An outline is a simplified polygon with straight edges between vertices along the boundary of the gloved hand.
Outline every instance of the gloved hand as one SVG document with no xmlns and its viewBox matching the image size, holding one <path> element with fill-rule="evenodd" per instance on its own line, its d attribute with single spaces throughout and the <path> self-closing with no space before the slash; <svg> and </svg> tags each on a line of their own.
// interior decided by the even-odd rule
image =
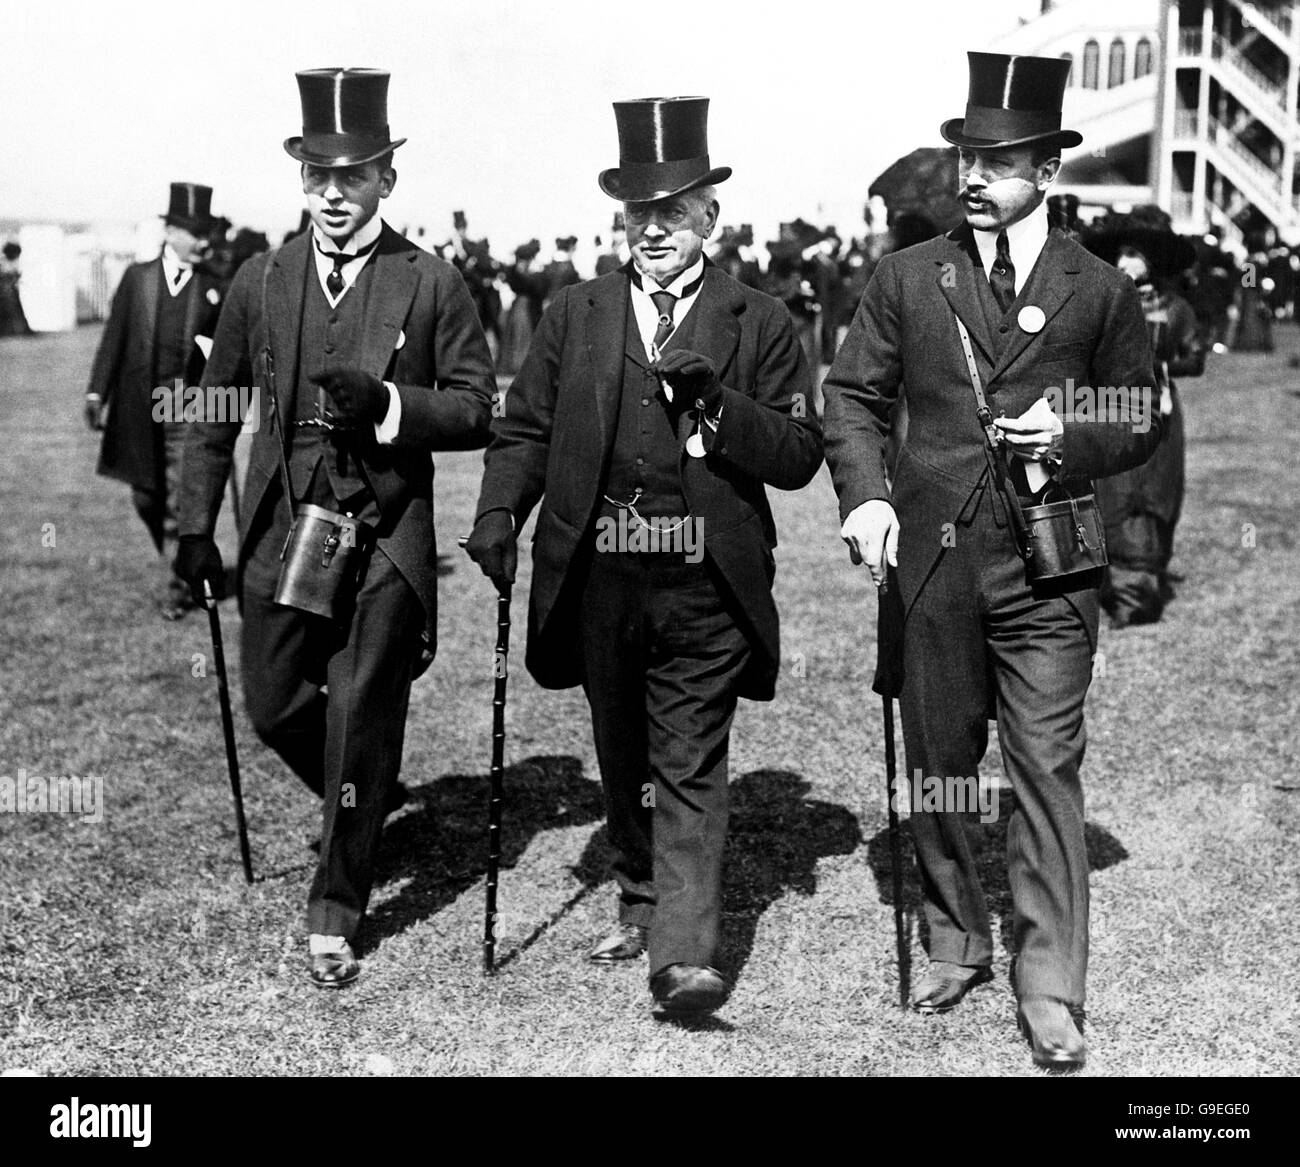
<svg viewBox="0 0 1300 1167">
<path fill-rule="evenodd" d="M 502 508 L 486 512 L 480 517 L 466 543 L 465 550 L 503 594 L 514 581 L 517 567 L 517 538 L 511 514 Z"/>
<path fill-rule="evenodd" d="M 354 367 L 333 370 L 311 379 L 329 395 L 333 406 L 330 421 L 347 426 L 358 426 L 380 423 L 389 409 L 389 393 L 381 380 Z"/>
<path fill-rule="evenodd" d="M 101 398 L 96 394 L 86 394 L 84 408 L 84 416 L 89 429 L 97 431 L 104 429 L 103 419 L 103 407 Z"/>
<path fill-rule="evenodd" d="M 204 585 L 205 580 L 210 581 L 214 598 L 219 599 L 224 598 L 224 568 L 219 550 L 215 542 L 209 535 L 180 535 L 177 555 L 173 566 L 176 574 L 190 586 L 192 597 L 197 605 L 205 606 Z"/>
<path fill-rule="evenodd" d="M 717 417 L 723 403 L 723 389 L 712 361 L 704 355 L 686 349 L 674 349 L 662 355 L 653 368 L 671 386 L 674 396 L 674 406 L 683 409 L 694 408 L 701 411 L 705 417 Z"/>
</svg>

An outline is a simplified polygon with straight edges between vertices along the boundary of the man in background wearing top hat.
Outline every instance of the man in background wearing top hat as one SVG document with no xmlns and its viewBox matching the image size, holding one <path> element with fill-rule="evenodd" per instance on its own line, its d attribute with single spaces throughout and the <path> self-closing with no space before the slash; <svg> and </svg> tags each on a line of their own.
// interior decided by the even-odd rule
<svg viewBox="0 0 1300 1167">
<path fill-rule="evenodd" d="M 171 568 L 177 545 L 176 497 L 181 453 L 186 429 L 178 390 L 196 383 L 205 358 L 196 338 L 211 339 L 221 304 L 222 280 L 201 265 L 218 220 L 210 214 L 211 187 L 181 181 L 171 184 L 168 212 L 164 216 L 164 244 L 157 259 L 129 266 L 120 282 L 95 358 L 85 400 L 85 419 L 92 430 L 104 430 L 97 472 L 131 485 L 133 502 L 161 557 L 161 579 L 156 599 L 161 616 L 170 620 L 180 619 L 192 605 L 190 590 Z M 166 400 L 154 389 L 166 390 Z"/>
<path fill-rule="evenodd" d="M 1054 479 L 1076 495 L 1091 491 L 1091 480 L 1142 463 L 1160 436 L 1151 398 L 1151 359 L 1141 307 L 1132 284 L 1048 224 L 1044 199 L 1060 166 L 1060 149 L 1080 144 L 1080 135 L 1059 126 L 1068 61 L 972 52 L 967 114 L 942 125 L 942 137 L 959 148 L 959 197 L 967 222 L 947 234 L 882 258 L 824 385 L 826 448 L 852 562 L 865 562 L 882 595 L 876 690 L 900 696 L 908 778 L 975 776 L 987 742 L 987 721 L 994 717 L 1014 803 L 1007 831 L 1007 868 L 1014 909 L 1018 1019 L 1038 1066 L 1070 1071 L 1086 1060 L 1081 1029 L 1088 942 L 1088 869 L 1079 768 L 1085 748 L 1083 713 L 1098 629 L 1097 571 L 1031 587 L 1009 523 L 1005 497 L 992 488 L 974 390 L 955 317 L 964 323 L 1018 495 L 1028 503 Z M 973 808 L 914 806 L 911 819 L 930 934 L 930 967 L 912 995 L 914 1009 L 944 1012 L 991 975 L 992 937 L 973 847 Z M 1071 381 L 1078 387 L 1124 387 L 1109 411 L 1054 414 L 1047 394 Z M 898 397 L 905 395 L 910 426 L 891 481 L 886 482 L 881 460 Z"/>
<path fill-rule="evenodd" d="M 318 69 L 298 73 L 304 132 L 284 142 L 299 168 L 312 224 L 309 232 L 240 268 L 220 320 L 203 384 L 269 385 L 266 351 L 273 357 L 274 393 L 252 442 L 241 520 L 239 559 L 244 695 L 254 729 L 322 800 L 323 828 L 307 913 L 311 980 L 320 987 L 346 986 L 360 971 L 352 945 L 366 909 L 383 820 L 405 797 L 398 780 L 410 687 L 419 667 L 425 636 L 432 652 L 437 611 L 431 452 L 486 445 L 494 382 L 484 336 L 464 282 L 453 267 L 409 243 L 382 221 L 377 210 L 397 182 L 391 154 L 406 139 L 392 140 L 386 118 L 388 73 L 370 69 Z M 376 536 L 348 622 L 336 622 L 272 601 L 290 521 L 279 466 L 282 441 L 294 498 L 362 519 Z M 190 427 L 182 481 L 180 571 L 196 590 L 222 573 L 212 536 L 239 426 L 207 424 Z"/>
<path fill-rule="evenodd" d="M 728 985 L 715 966 L 721 905 L 721 864 L 726 832 L 729 732 L 738 697 L 772 699 L 778 663 L 778 619 L 771 592 L 776 536 L 764 486 L 800 489 L 821 466 L 821 445 L 809 374 L 788 315 L 777 301 L 739 285 L 704 258 L 703 247 L 719 218 L 714 186 L 732 172 L 709 163 L 706 97 L 615 102 L 621 165 L 599 175 L 601 190 L 622 202 L 632 260 L 616 272 L 559 292 L 546 313 L 494 429 L 468 552 L 500 588 L 515 578 L 517 534 L 538 502 L 526 660 L 530 673 L 547 689 L 583 685 L 590 703 L 619 889 L 618 927 L 589 954 L 601 964 L 633 959 L 649 948 L 650 987 L 665 1015 L 710 1012 L 724 1000 Z M 674 532 L 656 545 L 650 530 Z"/>
</svg>

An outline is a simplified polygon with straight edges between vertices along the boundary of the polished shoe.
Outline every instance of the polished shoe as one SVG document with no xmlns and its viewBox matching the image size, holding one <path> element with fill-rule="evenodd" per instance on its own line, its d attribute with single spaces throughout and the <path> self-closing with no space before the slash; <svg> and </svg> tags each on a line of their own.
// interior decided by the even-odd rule
<svg viewBox="0 0 1300 1167">
<path fill-rule="evenodd" d="M 913 1010 L 925 1014 L 944 1013 L 954 1008 L 972 988 L 992 980 L 993 975 L 989 966 L 966 966 L 948 962 L 934 961 L 930 965 L 926 975 L 912 992 L 910 1003 Z"/>
<path fill-rule="evenodd" d="M 350 946 L 345 942 L 341 950 L 330 952 L 310 955 L 309 976 L 313 984 L 322 988 L 339 988 L 347 986 L 356 980 L 360 972 L 360 966 Z"/>
<path fill-rule="evenodd" d="M 1023 999 L 1019 1005 L 1017 1019 L 1020 1030 L 1031 1046 L 1033 1064 L 1041 1068 L 1062 1073 L 1074 1072 L 1082 1068 L 1086 1060 L 1086 1044 L 1075 1019 L 1082 1014 L 1060 1001 L 1049 998 L 1036 997 Z"/>
<path fill-rule="evenodd" d="M 588 960 L 604 964 L 633 959 L 644 953 L 647 947 L 648 929 L 644 926 L 621 922 L 616 929 L 596 944 L 589 954 Z"/>
<path fill-rule="evenodd" d="M 727 982 L 717 970 L 710 967 L 678 963 L 667 966 L 650 978 L 650 985 L 658 1015 L 672 1017 L 696 1016 L 711 1013 L 723 1003 L 729 990 Z"/>
</svg>

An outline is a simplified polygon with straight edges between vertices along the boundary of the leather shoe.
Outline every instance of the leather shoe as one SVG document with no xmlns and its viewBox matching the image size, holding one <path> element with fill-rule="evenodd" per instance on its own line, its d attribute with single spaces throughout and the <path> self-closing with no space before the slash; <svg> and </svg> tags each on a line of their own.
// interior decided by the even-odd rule
<svg viewBox="0 0 1300 1167">
<path fill-rule="evenodd" d="M 345 942 L 343 948 L 335 952 L 310 955 L 309 977 L 315 986 L 323 988 L 342 988 L 354 982 L 360 974 L 360 966 L 350 946 Z"/>
<path fill-rule="evenodd" d="M 988 966 L 965 966 L 949 962 L 936 961 L 931 963 L 926 975 L 912 992 L 910 1004 L 913 1010 L 925 1014 L 944 1013 L 954 1008 L 971 989 L 992 979 L 993 974 Z"/>
<path fill-rule="evenodd" d="M 644 926 L 628 923 L 620 923 L 616 929 L 597 943 L 589 954 L 589 960 L 602 964 L 633 959 L 645 952 L 647 947 L 648 929 Z"/>
<path fill-rule="evenodd" d="M 667 966 L 650 978 L 650 985 L 658 1013 L 664 1016 L 696 1016 L 711 1013 L 723 1003 L 729 990 L 727 982 L 717 970 L 710 967 L 676 963 Z"/>
<path fill-rule="evenodd" d="M 1086 1062 L 1086 1044 L 1075 1019 L 1075 1011 L 1059 1000 L 1048 998 L 1028 998 L 1020 1001 L 1017 1018 L 1019 1028 L 1030 1044 L 1033 1064 L 1047 1070 L 1066 1073 L 1080 1070 Z"/>
</svg>

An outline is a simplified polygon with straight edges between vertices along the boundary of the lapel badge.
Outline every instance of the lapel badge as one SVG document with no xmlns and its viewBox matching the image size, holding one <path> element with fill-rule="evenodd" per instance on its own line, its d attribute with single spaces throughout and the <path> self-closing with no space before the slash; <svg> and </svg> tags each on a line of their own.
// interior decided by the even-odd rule
<svg viewBox="0 0 1300 1167">
<path fill-rule="evenodd" d="M 1041 308 L 1033 305 L 1022 307 L 1018 314 L 1017 321 L 1020 328 L 1027 333 L 1038 333 L 1044 327 L 1046 320 L 1045 315 Z"/>
<path fill-rule="evenodd" d="M 209 288 L 206 294 L 206 298 L 208 303 L 215 306 L 220 302 L 220 292 L 215 288 Z"/>
</svg>

